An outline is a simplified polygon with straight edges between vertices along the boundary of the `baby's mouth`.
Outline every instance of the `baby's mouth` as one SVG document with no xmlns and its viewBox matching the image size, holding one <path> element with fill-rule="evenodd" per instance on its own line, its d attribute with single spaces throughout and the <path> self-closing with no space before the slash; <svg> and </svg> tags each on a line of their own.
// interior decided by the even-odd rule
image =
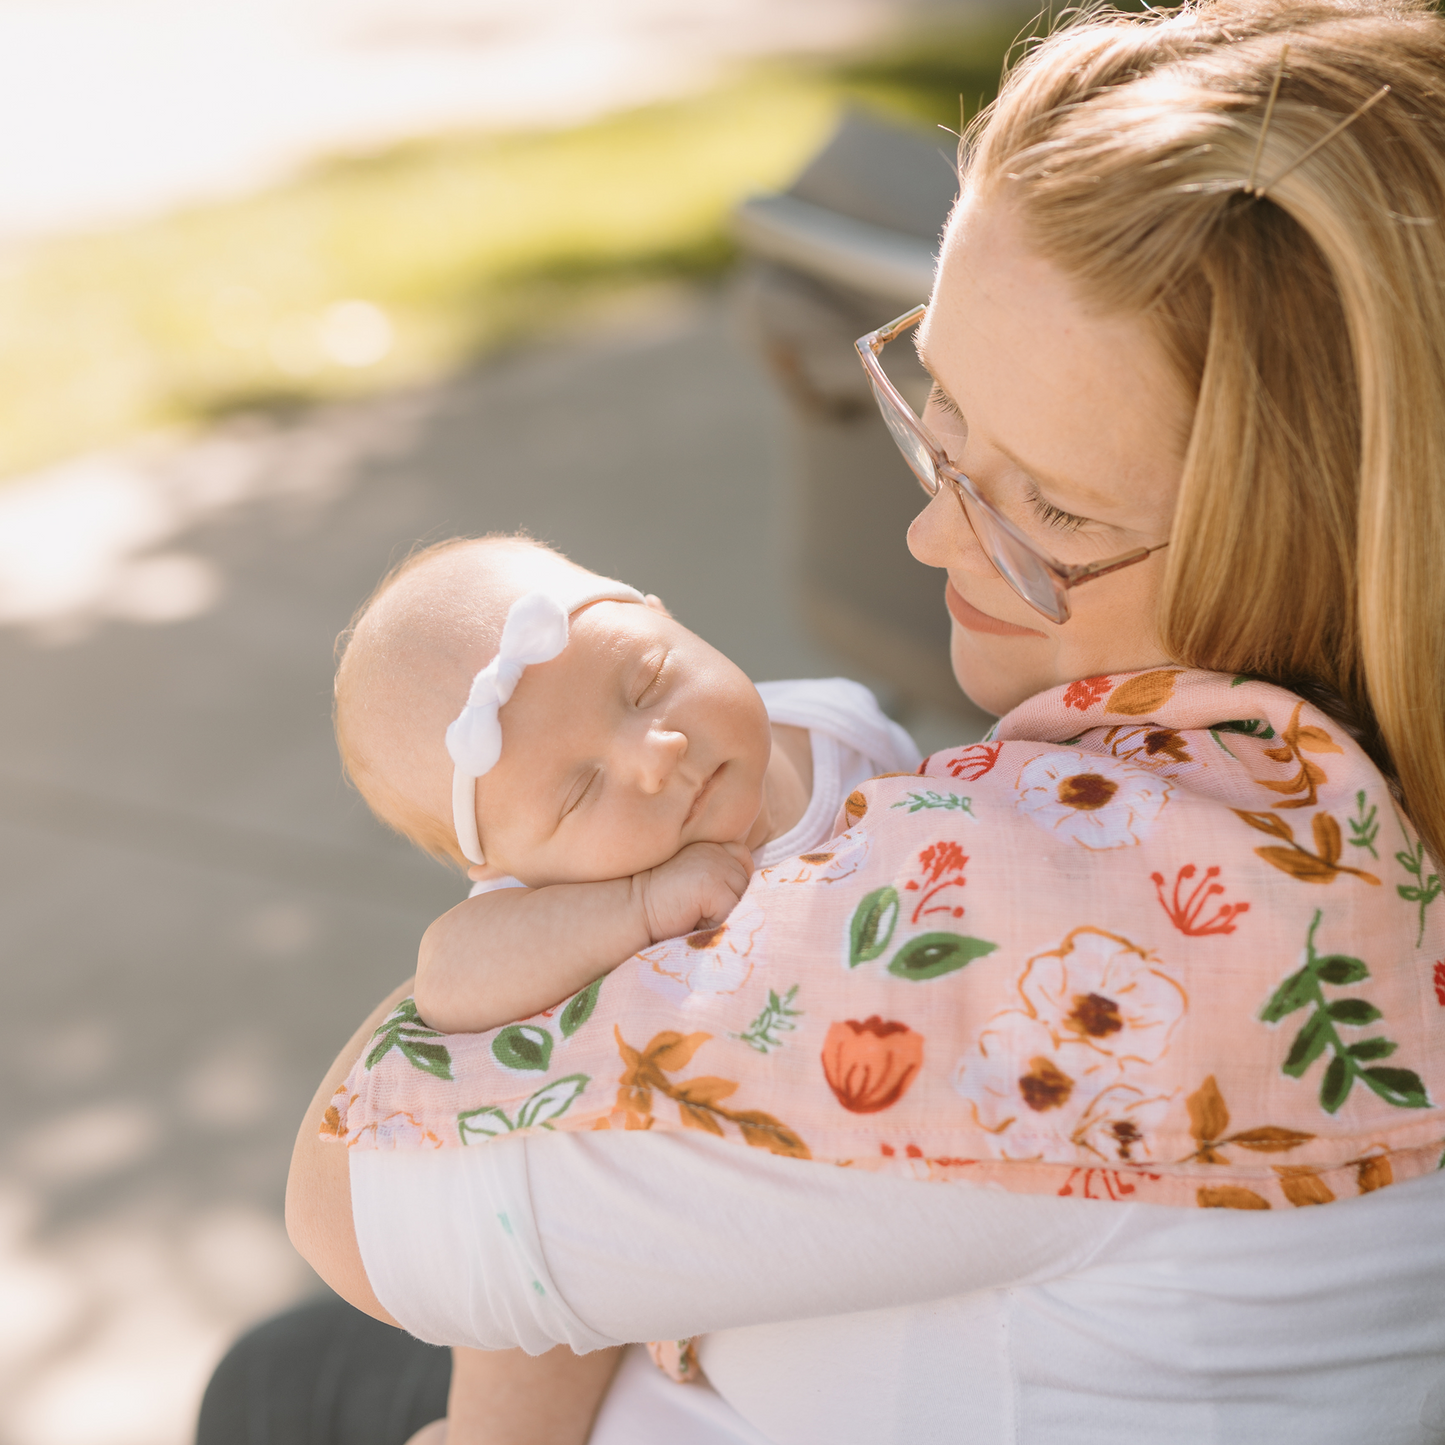
<svg viewBox="0 0 1445 1445">
<path fill-rule="evenodd" d="M 692 822 L 700 812 L 714 791 L 717 782 L 724 770 L 726 764 L 720 764 L 708 777 L 696 794 L 690 808 L 683 821 L 683 827 Z"/>
</svg>

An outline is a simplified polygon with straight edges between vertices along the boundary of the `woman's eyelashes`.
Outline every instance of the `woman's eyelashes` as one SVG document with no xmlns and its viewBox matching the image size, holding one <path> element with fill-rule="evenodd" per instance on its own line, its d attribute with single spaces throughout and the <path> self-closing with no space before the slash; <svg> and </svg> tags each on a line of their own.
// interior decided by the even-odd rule
<svg viewBox="0 0 1445 1445">
<path fill-rule="evenodd" d="M 1045 499 L 1034 485 L 1030 484 L 1028 495 L 1028 500 L 1039 520 L 1051 527 L 1067 532 L 1075 532 L 1089 523 L 1089 519 L 1080 517 L 1063 510 Z"/>
<path fill-rule="evenodd" d="M 960 422 L 966 424 L 966 420 L 961 410 L 957 404 L 943 389 L 940 384 L 935 381 L 932 385 L 928 399 L 928 405 L 935 406 L 949 414 Z"/>
</svg>

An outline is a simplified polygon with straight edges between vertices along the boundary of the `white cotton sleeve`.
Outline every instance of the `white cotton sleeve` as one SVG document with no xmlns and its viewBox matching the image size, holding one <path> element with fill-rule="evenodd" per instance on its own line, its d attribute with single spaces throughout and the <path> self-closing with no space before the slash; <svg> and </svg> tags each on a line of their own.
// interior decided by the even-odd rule
<svg viewBox="0 0 1445 1445">
<path fill-rule="evenodd" d="M 722 1329 L 927 1302 L 977 1290 L 1049 1278 L 1084 1265 L 1113 1237 L 1138 1206 L 1016 1195 L 962 1183 L 915 1182 L 778 1157 L 705 1136 L 637 1132 L 540 1135 L 430 1153 L 352 1151 L 351 1180 L 356 1233 L 367 1274 L 380 1301 L 411 1334 L 434 1343 L 541 1352 L 561 1342 L 582 1353 L 614 1343 L 682 1337 Z"/>
<path fill-rule="evenodd" d="M 483 1147 L 419 1152 L 352 1150 L 349 1156 L 354 1229 L 366 1273 L 380 1302 L 409 1333 L 429 1343 L 489 1349 L 521 1348 L 535 1356 L 563 1343 L 582 1354 L 617 1342 L 585 1326 L 568 1306 L 549 1277 L 537 1233 L 528 1185 L 525 1140 L 499 1140 Z"/>
</svg>

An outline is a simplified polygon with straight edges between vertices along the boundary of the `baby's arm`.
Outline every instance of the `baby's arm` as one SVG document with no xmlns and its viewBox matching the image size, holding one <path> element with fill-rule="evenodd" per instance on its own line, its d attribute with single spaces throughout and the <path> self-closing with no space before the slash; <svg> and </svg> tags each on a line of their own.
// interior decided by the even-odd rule
<svg viewBox="0 0 1445 1445">
<path fill-rule="evenodd" d="M 651 943 L 723 922 L 747 886 L 752 858 L 741 844 L 694 843 L 658 867 L 624 879 L 497 890 L 466 900 L 432 923 L 420 946 L 415 992 L 417 1011 L 430 1026 L 445 1032 L 480 1032 L 533 1015 L 564 1000 Z"/>
</svg>

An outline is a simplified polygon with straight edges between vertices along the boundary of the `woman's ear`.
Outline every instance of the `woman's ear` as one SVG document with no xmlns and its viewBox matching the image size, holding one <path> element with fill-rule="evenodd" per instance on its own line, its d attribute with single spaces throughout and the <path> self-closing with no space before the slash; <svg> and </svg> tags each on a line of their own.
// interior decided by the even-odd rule
<svg viewBox="0 0 1445 1445">
<path fill-rule="evenodd" d="M 645 604 L 649 607 L 660 612 L 671 620 L 672 616 L 670 611 L 658 596 L 654 594 L 645 594 Z"/>
</svg>

